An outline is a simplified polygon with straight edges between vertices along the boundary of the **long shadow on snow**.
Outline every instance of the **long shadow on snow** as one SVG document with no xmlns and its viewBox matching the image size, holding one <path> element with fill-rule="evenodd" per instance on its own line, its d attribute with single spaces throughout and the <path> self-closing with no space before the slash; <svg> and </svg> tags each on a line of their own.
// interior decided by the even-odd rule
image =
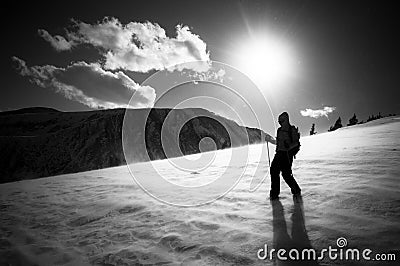
<svg viewBox="0 0 400 266">
<path fill-rule="evenodd" d="M 311 244 L 306 230 L 304 221 L 303 204 L 301 197 L 293 197 L 293 212 L 291 216 L 292 224 L 291 237 L 289 236 L 285 219 L 283 206 L 279 200 L 271 200 L 273 219 L 273 245 L 275 249 L 274 256 L 276 260 L 274 264 L 279 265 L 319 265 L 316 260 L 292 260 L 289 257 L 289 251 L 292 249 L 296 249 L 299 253 L 300 259 L 302 255 L 302 250 L 307 249 L 311 249 L 313 248 Z M 282 255 L 288 259 L 286 260 L 278 260 L 276 257 L 276 251 L 280 249 L 284 249 L 287 251 Z M 307 259 L 309 254 L 305 253 Z"/>
</svg>

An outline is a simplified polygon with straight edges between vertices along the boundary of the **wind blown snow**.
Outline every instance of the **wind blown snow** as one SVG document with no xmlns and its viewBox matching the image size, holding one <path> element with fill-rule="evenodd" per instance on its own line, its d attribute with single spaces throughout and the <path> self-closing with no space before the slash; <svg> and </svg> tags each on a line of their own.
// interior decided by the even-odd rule
<svg viewBox="0 0 400 266">
<path fill-rule="evenodd" d="M 303 190 L 302 205 L 293 200 L 289 190 L 282 180 L 280 201 L 274 205 L 267 198 L 270 182 L 267 157 L 262 159 L 264 182 L 255 192 L 248 191 L 257 158 L 261 145 L 250 145 L 250 156 L 245 174 L 236 187 L 222 198 L 204 206 L 183 208 L 166 205 L 148 196 L 134 181 L 125 166 L 4 184 L 0 185 L 0 265 L 138 265 L 145 264 L 186 265 L 274 265 L 273 261 L 262 261 L 257 258 L 257 251 L 266 244 L 279 247 L 282 241 L 298 241 L 296 245 L 308 245 L 318 250 L 336 245 L 336 238 L 346 237 L 349 247 L 387 252 L 400 249 L 400 183 L 398 179 L 400 175 L 400 117 L 378 119 L 370 123 L 340 129 L 336 131 L 303 138 L 301 150 L 294 164 L 294 174 Z M 202 177 L 211 179 L 227 169 L 222 160 L 214 162 L 205 172 L 172 177 L 177 182 L 190 183 L 191 178 L 196 182 Z M 236 178 L 235 171 L 246 165 L 236 165 L 231 167 L 232 178 Z M 349 264 L 345 262 L 324 260 L 320 264 Z M 137 164 L 138 169 L 145 172 L 150 163 Z M 167 161 L 156 161 L 162 166 Z M 222 154 L 230 150 L 217 151 Z M 304 236 L 299 240 L 299 233 Z"/>
</svg>

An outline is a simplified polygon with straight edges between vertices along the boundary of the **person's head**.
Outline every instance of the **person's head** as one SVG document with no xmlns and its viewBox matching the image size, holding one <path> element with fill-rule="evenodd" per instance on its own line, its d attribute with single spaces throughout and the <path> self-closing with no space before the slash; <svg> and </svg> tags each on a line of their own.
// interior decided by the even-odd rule
<svg viewBox="0 0 400 266">
<path fill-rule="evenodd" d="M 286 123 L 290 124 L 289 123 L 289 116 L 287 112 L 284 112 L 280 114 L 278 118 L 278 121 L 281 126 Z"/>
</svg>

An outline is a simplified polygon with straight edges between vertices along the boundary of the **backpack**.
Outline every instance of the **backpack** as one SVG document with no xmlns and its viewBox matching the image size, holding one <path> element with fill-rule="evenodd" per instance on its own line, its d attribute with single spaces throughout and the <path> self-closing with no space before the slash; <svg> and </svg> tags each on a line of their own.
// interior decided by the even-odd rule
<svg viewBox="0 0 400 266">
<path fill-rule="evenodd" d="M 291 142 L 292 143 L 296 143 L 297 145 L 292 148 L 288 151 L 289 155 L 296 159 L 296 154 L 299 152 L 300 148 L 300 133 L 298 129 L 299 128 L 292 125 L 291 124 L 289 135 Z"/>
</svg>

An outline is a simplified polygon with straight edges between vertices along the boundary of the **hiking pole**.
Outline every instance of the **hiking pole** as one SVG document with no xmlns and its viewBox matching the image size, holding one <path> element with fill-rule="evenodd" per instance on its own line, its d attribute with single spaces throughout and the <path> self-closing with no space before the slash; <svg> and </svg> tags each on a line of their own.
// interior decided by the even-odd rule
<svg viewBox="0 0 400 266">
<path fill-rule="evenodd" d="M 270 166 L 270 156 L 269 152 L 268 139 L 267 141 L 267 152 L 268 156 L 269 168 Z"/>
</svg>

